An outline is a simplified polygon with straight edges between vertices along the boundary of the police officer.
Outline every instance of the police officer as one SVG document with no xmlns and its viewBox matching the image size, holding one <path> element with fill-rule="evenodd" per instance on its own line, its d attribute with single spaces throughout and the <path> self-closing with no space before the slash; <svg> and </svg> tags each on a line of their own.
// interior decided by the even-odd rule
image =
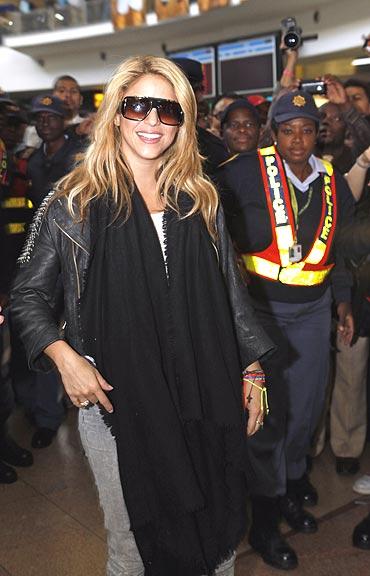
<svg viewBox="0 0 370 576">
<path fill-rule="evenodd" d="M 28 175 L 31 185 L 29 196 L 36 207 L 40 205 L 52 188 L 54 183 L 67 174 L 72 168 L 76 160 L 76 156 L 81 150 L 81 146 L 78 140 L 70 138 L 65 132 L 64 127 L 66 111 L 63 101 L 54 95 L 37 96 L 33 101 L 31 112 L 34 119 L 37 133 L 42 142 L 40 148 L 33 152 L 28 161 Z M 36 429 L 32 438 L 32 447 L 41 449 L 50 446 L 64 418 L 63 393 L 59 378 L 55 371 L 46 374 L 36 373 L 33 386 L 27 389 L 23 386 L 18 386 L 17 391 L 18 396 L 35 423 Z"/>
<path fill-rule="evenodd" d="M 78 140 L 70 138 L 64 131 L 65 109 L 64 102 L 54 95 L 37 96 L 33 101 L 31 112 L 35 122 L 37 134 L 41 138 L 42 144 L 29 158 L 28 167 L 28 174 L 31 181 L 30 197 L 37 208 L 38 207 L 55 182 L 67 174 L 72 168 L 76 159 L 76 155 L 81 152 L 82 148 Z"/>
<path fill-rule="evenodd" d="M 260 320 L 279 350 L 264 367 L 270 384 L 269 395 L 271 410 L 264 427 L 248 444 L 259 481 L 253 492 L 253 523 L 249 538 L 252 547 L 260 553 L 266 562 L 279 568 L 290 569 L 298 565 L 295 553 L 280 536 L 278 529 L 279 510 L 292 528 L 307 534 L 317 531 L 316 519 L 302 507 L 317 504 L 318 496 L 307 475 L 306 458 L 310 450 L 310 443 L 323 407 L 328 373 L 332 298 L 336 302 L 338 314 L 338 329 L 344 341 L 349 344 L 353 333 L 353 323 L 349 305 L 351 280 L 335 251 L 335 241 L 338 231 L 353 215 L 353 197 L 343 177 L 328 163 L 313 156 L 319 122 L 319 114 L 311 95 L 300 90 L 284 94 L 275 104 L 272 116 L 272 123 L 275 145 L 254 153 L 242 154 L 224 164 L 220 174 L 224 184 L 223 198 L 232 237 L 241 253 L 249 278 L 249 287 Z"/>
</svg>

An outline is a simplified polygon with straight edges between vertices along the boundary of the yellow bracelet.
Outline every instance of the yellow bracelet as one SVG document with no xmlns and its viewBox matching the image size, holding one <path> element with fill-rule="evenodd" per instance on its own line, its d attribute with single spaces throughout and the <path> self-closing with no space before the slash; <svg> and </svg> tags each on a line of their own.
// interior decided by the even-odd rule
<svg viewBox="0 0 370 576">
<path fill-rule="evenodd" d="M 254 382 L 245 377 L 244 376 L 243 381 L 250 383 L 253 386 L 259 389 L 260 391 L 261 409 L 266 415 L 269 414 L 269 410 L 268 399 L 267 390 L 266 386 L 262 387 L 258 385 Z"/>
</svg>

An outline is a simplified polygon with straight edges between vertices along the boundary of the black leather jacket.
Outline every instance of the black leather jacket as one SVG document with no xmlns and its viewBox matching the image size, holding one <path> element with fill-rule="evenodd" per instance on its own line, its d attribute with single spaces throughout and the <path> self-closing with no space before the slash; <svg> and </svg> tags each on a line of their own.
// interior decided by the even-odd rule
<svg viewBox="0 0 370 576">
<path fill-rule="evenodd" d="M 53 199 L 51 193 L 45 200 L 37 213 L 24 249 L 19 260 L 19 267 L 11 294 L 12 320 L 24 343 L 31 369 L 46 369 L 50 366 L 47 358 L 42 353 L 45 347 L 58 340 L 64 338 L 78 353 L 83 354 L 83 344 L 79 328 L 78 313 L 78 301 L 84 289 L 89 261 L 91 239 L 88 219 L 81 223 L 76 223 L 68 212 L 65 198 Z M 220 264 L 227 285 L 239 348 L 242 366 L 247 366 L 273 350 L 274 346 L 256 320 L 250 301 L 247 289 L 242 280 L 236 264 L 233 248 L 227 232 L 222 211 L 220 209 L 217 220 L 218 232 L 217 250 Z M 63 285 L 65 329 L 62 334 L 58 324 L 58 302 L 60 285 Z"/>
</svg>

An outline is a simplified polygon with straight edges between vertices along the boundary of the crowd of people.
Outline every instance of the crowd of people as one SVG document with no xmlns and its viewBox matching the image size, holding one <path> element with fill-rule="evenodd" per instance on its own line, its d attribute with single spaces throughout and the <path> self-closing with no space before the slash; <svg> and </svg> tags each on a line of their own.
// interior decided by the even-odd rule
<svg viewBox="0 0 370 576">
<path fill-rule="evenodd" d="M 202 95 L 202 65 L 186 58 L 132 57 L 121 64 L 108 85 L 97 115 L 81 116 L 82 96 L 76 79 L 66 75 L 57 79 L 51 92 L 34 98 L 28 115 L 6 95 L 0 97 L 1 208 L 0 215 L 1 270 L 0 299 L 10 337 L 11 358 L 0 378 L 0 483 L 16 482 L 16 466 L 32 466 L 33 456 L 10 437 L 5 424 L 17 402 L 34 425 L 33 449 L 47 448 L 53 441 L 69 404 L 78 407 L 81 440 L 96 481 L 108 536 L 107 576 L 173 576 L 234 575 L 235 550 L 246 532 L 245 502 L 250 499 L 252 516 L 248 542 L 267 564 L 286 571 L 299 565 L 297 553 L 282 536 L 279 526 L 282 517 L 296 532 L 317 532 L 317 518 L 305 508 L 318 504 L 319 494 L 309 477 L 311 466 L 329 436 L 338 475 L 357 475 L 367 435 L 367 383 L 370 323 L 370 85 L 354 78 L 343 81 L 325 75 L 326 101 L 320 107 L 294 76 L 299 52 L 288 49 L 284 70 L 271 102 L 261 95 L 222 94 L 209 108 Z M 353 531 L 353 545 L 370 551 L 370 514 Z M 353 490 L 370 495 L 370 474 L 364 474 L 354 482 Z"/>
</svg>

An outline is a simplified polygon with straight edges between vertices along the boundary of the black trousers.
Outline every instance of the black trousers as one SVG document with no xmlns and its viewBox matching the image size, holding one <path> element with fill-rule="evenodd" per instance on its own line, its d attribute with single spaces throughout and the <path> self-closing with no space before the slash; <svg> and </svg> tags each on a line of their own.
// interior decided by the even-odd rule
<svg viewBox="0 0 370 576">
<path fill-rule="evenodd" d="M 281 495 L 285 493 L 287 480 L 296 480 L 306 472 L 306 457 L 310 450 L 312 438 L 324 406 L 329 366 L 331 310 L 331 294 L 329 289 L 321 298 L 313 302 L 299 303 L 271 302 L 255 302 L 256 313 L 264 329 L 277 346 L 277 351 L 264 365 L 269 395 L 270 413 L 265 419 L 264 428 L 256 433 L 249 441 L 249 453 L 257 478 L 256 486 L 251 489 L 252 494 L 267 496 Z"/>
</svg>

